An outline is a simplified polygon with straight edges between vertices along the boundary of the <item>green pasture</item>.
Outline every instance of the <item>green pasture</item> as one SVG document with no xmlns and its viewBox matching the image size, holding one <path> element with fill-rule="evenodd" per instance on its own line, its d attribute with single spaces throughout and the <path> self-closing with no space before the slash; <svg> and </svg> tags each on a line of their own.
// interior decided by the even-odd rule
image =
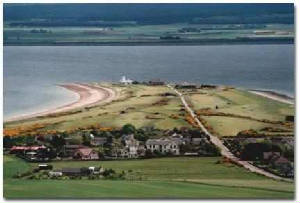
<svg viewBox="0 0 300 203">
<path fill-rule="evenodd" d="M 141 160 L 115 161 L 79 162 L 74 161 L 56 162 L 52 162 L 55 168 L 64 167 L 75 167 L 95 165 L 99 165 L 119 171 L 124 170 L 132 170 L 134 175 L 141 175 L 148 178 L 139 181 L 121 180 L 38 180 L 14 179 L 10 176 L 18 172 L 25 171 L 37 165 L 35 164 L 29 164 L 22 161 L 11 156 L 4 156 L 4 197 L 7 199 L 38 199 L 51 198 L 55 199 L 72 198 L 76 199 L 99 198 L 116 198 L 121 199 L 132 198 L 157 198 L 222 199 L 292 199 L 294 195 L 294 185 L 290 183 L 275 181 L 251 173 L 242 168 L 228 164 L 216 163 L 220 159 L 219 157 L 205 158 L 188 158 L 184 157 Z"/>
</svg>

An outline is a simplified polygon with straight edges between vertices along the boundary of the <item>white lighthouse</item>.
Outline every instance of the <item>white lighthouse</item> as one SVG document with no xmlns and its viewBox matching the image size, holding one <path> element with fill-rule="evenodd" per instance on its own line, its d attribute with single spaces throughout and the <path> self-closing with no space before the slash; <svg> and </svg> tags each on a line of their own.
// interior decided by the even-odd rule
<svg viewBox="0 0 300 203">
<path fill-rule="evenodd" d="M 121 76 L 123 77 L 121 78 L 120 83 L 125 85 L 132 84 L 133 81 L 132 80 L 125 77 L 126 76 Z"/>
</svg>

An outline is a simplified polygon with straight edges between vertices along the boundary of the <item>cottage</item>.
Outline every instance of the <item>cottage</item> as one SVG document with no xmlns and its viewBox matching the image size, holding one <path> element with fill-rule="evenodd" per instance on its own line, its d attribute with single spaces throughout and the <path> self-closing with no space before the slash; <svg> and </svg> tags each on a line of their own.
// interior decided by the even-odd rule
<svg viewBox="0 0 300 203">
<path fill-rule="evenodd" d="M 97 152 L 94 150 L 90 148 L 81 148 L 77 149 L 74 153 L 73 157 L 76 159 L 85 160 L 98 160 L 99 158 L 98 152 Z"/>
<path fill-rule="evenodd" d="M 157 151 L 163 154 L 167 153 L 171 153 L 175 155 L 179 155 L 180 154 L 179 149 L 180 142 L 179 144 L 178 141 L 170 139 L 171 138 L 161 138 L 159 139 L 150 139 L 146 141 L 146 149 L 151 151 L 152 152 Z"/>
<path fill-rule="evenodd" d="M 192 138 L 191 144 L 192 143 L 194 145 L 200 145 L 204 140 L 205 142 L 206 138 Z"/>
<path fill-rule="evenodd" d="M 74 153 L 79 149 L 83 147 L 82 145 L 64 145 L 63 150 L 65 158 L 66 157 L 73 157 Z"/>
<path fill-rule="evenodd" d="M 91 145 L 94 146 L 102 146 L 107 142 L 107 138 L 105 137 L 93 137 L 91 140 Z"/>
<path fill-rule="evenodd" d="M 278 157 L 277 157 L 272 160 L 272 161 L 275 166 L 290 165 L 291 163 L 289 160 L 282 156 Z"/>
<path fill-rule="evenodd" d="M 50 177 L 58 177 L 63 175 L 62 171 L 60 170 L 55 170 L 51 171 L 48 173 Z"/>
<path fill-rule="evenodd" d="M 203 84 L 199 87 L 205 89 L 214 89 L 218 87 L 215 85 Z"/>
<path fill-rule="evenodd" d="M 263 159 L 265 160 L 269 160 L 275 157 L 280 157 L 281 153 L 280 155 L 280 152 L 274 152 L 270 151 L 272 152 L 263 152 Z"/>
<path fill-rule="evenodd" d="M 91 174 L 96 174 L 94 175 L 99 174 L 104 172 L 104 168 L 100 167 L 97 167 L 92 166 L 88 167 L 88 168 Z"/>
<path fill-rule="evenodd" d="M 28 161 L 37 161 L 38 160 L 37 153 L 38 152 L 31 151 L 30 152 L 26 152 L 25 155 L 25 157 L 24 158 Z"/>
<path fill-rule="evenodd" d="M 90 172 L 88 168 L 84 168 L 85 167 L 81 168 L 62 168 L 61 172 L 62 172 L 63 175 L 70 176 L 88 175 Z"/>
<path fill-rule="evenodd" d="M 129 134 L 131 135 L 124 135 L 123 134 L 122 139 L 125 145 L 125 147 L 122 151 L 121 149 L 121 155 L 122 157 L 131 158 L 136 158 L 138 157 L 139 141 L 135 139 L 133 134 Z"/>
<path fill-rule="evenodd" d="M 148 83 L 148 85 L 157 86 L 161 85 L 165 85 L 165 83 L 159 79 L 153 79 L 155 80 L 150 80 Z"/>
<path fill-rule="evenodd" d="M 20 153 L 24 154 L 26 152 L 37 152 L 39 150 L 45 149 L 47 148 L 43 145 L 39 146 L 15 146 L 11 147 L 10 152 L 10 153 L 15 154 Z"/>
<path fill-rule="evenodd" d="M 48 164 L 39 164 L 38 167 L 39 170 L 52 170 L 53 168 L 53 166 Z"/>
<path fill-rule="evenodd" d="M 196 84 L 192 84 L 187 82 L 183 82 L 182 84 L 178 84 L 174 87 L 177 88 L 186 89 L 184 88 L 188 89 L 193 89 L 197 88 L 197 85 Z"/>
</svg>

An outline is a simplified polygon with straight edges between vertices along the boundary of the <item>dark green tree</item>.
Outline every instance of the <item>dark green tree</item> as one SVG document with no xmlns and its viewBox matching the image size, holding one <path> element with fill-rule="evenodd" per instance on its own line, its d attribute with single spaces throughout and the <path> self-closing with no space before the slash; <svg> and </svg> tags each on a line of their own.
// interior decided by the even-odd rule
<svg viewBox="0 0 300 203">
<path fill-rule="evenodd" d="M 123 134 L 132 134 L 136 132 L 136 130 L 135 126 L 134 126 L 131 124 L 127 124 L 123 126 L 122 130 L 121 130 Z"/>
</svg>

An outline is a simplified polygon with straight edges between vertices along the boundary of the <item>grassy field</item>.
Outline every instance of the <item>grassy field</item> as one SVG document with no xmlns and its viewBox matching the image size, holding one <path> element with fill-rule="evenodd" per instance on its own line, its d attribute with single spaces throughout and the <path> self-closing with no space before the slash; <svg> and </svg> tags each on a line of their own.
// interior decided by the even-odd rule
<svg viewBox="0 0 300 203">
<path fill-rule="evenodd" d="M 105 168 L 111 168 L 119 172 L 125 171 L 132 170 L 132 175 L 139 177 L 146 180 L 162 180 L 191 179 L 230 179 L 259 180 L 264 179 L 264 178 L 248 172 L 242 168 L 231 164 L 217 164 L 216 162 L 222 158 L 216 157 L 204 157 L 200 158 L 186 157 L 180 157 L 178 158 L 159 158 L 155 159 L 133 160 L 109 161 L 93 161 L 85 162 L 79 161 L 57 162 L 52 162 L 54 168 L 59 169 L 65 167 L 73 167 L 96 166 L 100 165 Z M 38 164 L 32 164 L 32 166 L 36 166 Z"/>
<path fill-rule="evenodd" d="M 113 27 L 113 29 L 103 29 L 103 27 L 44 27 L 17 27 L 19 26 L 12 27 L 7 24 L 10 22 L 6 22 L 4 29 L 4 44 L 38 44 L 81 43 L 131 43 L 129 42 L 142 43 L 144 42 L 153 43 L 171 42 L 160 40 L 160 36 L 164 36 L 167 33 L 173 35 L 179 36 L 184 40 L 197 40 L 214 39 L 233 40 L 239 37 L 261 37 L 254 34 L 255 29 L 240 29 L 230 30 L 211 27 L 209 30 L 201 30 L 201 32 L 180 33 L 179 30 L 185 27 L 195 27 L 201 29 L 201 25 L 193 25 L 185 23 L 168 24 L 158 25 L 124 25 L 120 27 Z M 292 33 L 294 29 L 290 26 L 286 25 L 273 25 L 269 24 L 267 29 L 288 31 Z M 276 37 L 279 39 L 283 37 L 288 37 L 292 38 L 294 34 L 284 35 L 277 34 L 275 35 L 265 35 L 264 38 L 269 37 Z M 42 29 L 47 30 L 47 33 L 32 33 L 31 30 L 38 29 Z M 222 25 L 226 27 L 228 25 Z"/>
<path fill-rule="evenodd" d="M 231 89 L 226 91 L 220 90 L 200 90 L 192 94 L 190 93 L 186 93 L 187 99 L 193 105 L 194 110 L 206 108 L 210 108 L 215 111 L 219 112 L 251 117 L 257 119 L 266 119 L 272 121 L 284 121 L 286 115 L 294 115 L 294 105 L 284 104 L 261 96 L 255 95 L 246 91 L 237 89 Z M 208 122 L 219 135 L 224 136 L 233 136 L 243 130 L 248 130 L 250 129 L 259 130 L 265 127 L 281 128 L 286 129 L 286 127 L 281 125 L 265 123 L 241 118 L 233 118 L 221 116 L 203 116 L 202 118 Z M 219 109 L 215 109 L 217 105 Z"/>
<path fill-rule="evenodd" d="M 54 168 L 65 167 L 75 167 L 95 165 L 101 165 L 108 168 L 112 168 L 118 171 L 125 170 L 133 170 L 134 173 L 147 177 L 147 180 L 136 181 L 122 180 L 38 180 L 12 179 L 11 176 L 16 173 L 21 171 L 25 171 L 35 166 L 37 164 L 28 164 L 11 156 L 4 156 L 4 197 L 8 199 L 37 198 L 132 198 L 185 198 L 222 199 L 227 198 L 232 199 L 243 198 L 266 199 L 289 199 L 293 198 L 294 192 L 294 184 L 275 181 L 251 173 L 242 168 L 227 164 L 215 164 L 220 158 L 216 157 L 208 158 L 186 158 L 182 157 L 174 158 L 166 158 L 143 160 L 117 161 L 89 162 L 78 162 L 74 161 L 66 162 L 53 162 Z"/>
<path fill-rule="evenodd" d="M 184 127 L 191 127 L 185 120 L 185 118 L 181 111 L 181 102 L 178 96 L 162 96 L 163 93 L 172 92 L 165 86 L 153 86 L 139 85 L 123 86 L 108 84 L 106 83 L 101 85 L 113 88 L 118 92 L 118 96 L 112 103 L 96 106 L 90 109 L 81 108 L 79 112 L 73 114 L 59 115 L 52 117 L 37 118 L 19 122 L 5 123 L 5 129 L 14 128 L 21 126 L 29 126 L 35 124 L 46 124 L 43 130 L 56 130 L 60 131 L 71 130 L 75 128 L 99 124 L 104 127 L 114 127 L 118 128 L 128 123 L 132 123 L 137 127 L 153 126 L 160 129 L 168 129 Z M 228 113 L 243 116 L 248 116 L 255 119 L 266 119 L 272 121 L 284 121 L 286 115 L 294 115 L 294 106 L 271 100 L 248 92 L 243 90 L 234 89 L 230 89 L 226 91 L 218 89 L 213 90 L 199 90 L 193 93 L 185 92 L 187 101 L 191 104 L 194 110 L 209 108 L 217 112 Z M 235 136 L 239 131 L 253 129 L 258 131 L 265 127 L 281 128 L 293 131 L 293 129 L 277 124 L 272 124 L 243 118 L 239 118 L 220 116 L 202 116 L 215 131 L 219 136 Z M 164 103 L 159 102 L 163 100 L 168 100 Z M 177 118 L 171 117 L 176 114 Z M 218 109 L 214 108 L 218 105 Z"/>
<path fill-rule="evenodd" d="M 171 91 L 165 86 L 157 86 L 133 85 L 125 87 L 115 85 L 103 84 L 115 89 L 118 93 L 118 98 L 114 101 L 106 105 L 100 105 L 90 109 L 81 108 L 81 112 L 53 117 L 37 118 L 24 121 L 9 123 L 5 124 L 5 128 L 12 128 L 23 125 L 24 126 L 38 123 L 42 124 L 47 122 L 47 127 L 44 129 L 51 130 L 70 130 L 75 128 L 98 124 L 104 127 L 121 127 L 128 123 L 133 123 L 136 127 L 153 126 L 160 129 L 170 129 L 177 127 L 189 126 L 182 116 L 177 119 L 171 118 L 169 117 L 173 114 L 179 114 L 180 107 L 181 103 L 179 97 L 166 97 L 159 95 Z M 163 105 L 157 104 L 156 103 L 163 99 L 169 100 Z"/>
</svg>

